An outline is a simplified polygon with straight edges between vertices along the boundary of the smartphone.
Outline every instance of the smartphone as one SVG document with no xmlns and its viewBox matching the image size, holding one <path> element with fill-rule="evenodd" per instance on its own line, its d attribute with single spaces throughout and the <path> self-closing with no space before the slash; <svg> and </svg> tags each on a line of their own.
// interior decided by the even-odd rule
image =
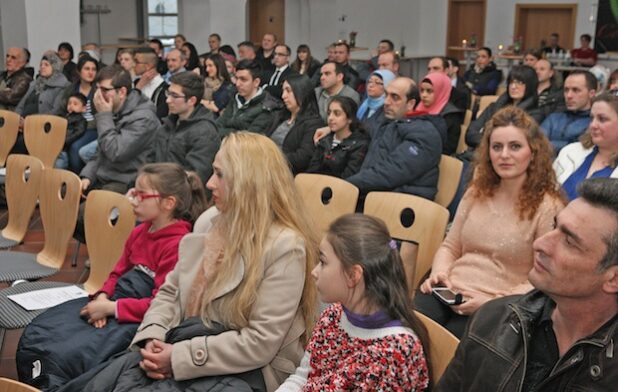
<svg viewBox="0 0 618 392">
<path fill-rule="evenodd" d="M 443 303 L 450 306 L 453 305 L 458 305 L 464 302 L 462 294 L 453 292 L 449 288 L 445 287 L 436 287 L 432 289 L 432 294 L 439 300 Z"/>
</svg>

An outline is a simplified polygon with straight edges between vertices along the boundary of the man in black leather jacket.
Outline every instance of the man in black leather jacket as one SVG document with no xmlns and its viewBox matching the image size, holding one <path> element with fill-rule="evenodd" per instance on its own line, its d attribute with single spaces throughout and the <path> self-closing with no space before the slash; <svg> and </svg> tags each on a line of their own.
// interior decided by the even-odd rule
<svg viewBox="0 0 618 392">
<path fill-rule="evenodd" d="M 555 228 L 534 242 L 535 260 L 528 277 L 531 284 L 537 289 L 525 295 L 506 297 L 489 302 L 477 311 L 470 321 L 453 359 L 436 387 L 434 391 L 614 391 L 618 382 L 618 265 L 618 179 L 598 178 L 584 181 L 578 189 L 580 196 L 557 215 Z"/>
</svg>

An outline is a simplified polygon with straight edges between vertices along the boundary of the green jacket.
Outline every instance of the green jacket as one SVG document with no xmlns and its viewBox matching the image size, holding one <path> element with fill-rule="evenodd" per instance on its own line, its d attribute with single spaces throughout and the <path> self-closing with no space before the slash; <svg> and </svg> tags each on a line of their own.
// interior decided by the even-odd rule
<svg viewBox="0 0 618 392">
<path fill-rule="evenodd" d="M 278 99 L 273 98 L 267 91 L 262 91 L 261 93 L 249 101 L 239 106 L 240 102 L 238 94 L 231 100 L 221 116 L 217 119 L 216 123 L 219 133 L 222 138 L 234 131 L 238 131 L 245 130 L 257 133 L 266 134 L 273 129 L 272 124 L 276 117 L 274 113 L 284 108 Z"/>
</svg>

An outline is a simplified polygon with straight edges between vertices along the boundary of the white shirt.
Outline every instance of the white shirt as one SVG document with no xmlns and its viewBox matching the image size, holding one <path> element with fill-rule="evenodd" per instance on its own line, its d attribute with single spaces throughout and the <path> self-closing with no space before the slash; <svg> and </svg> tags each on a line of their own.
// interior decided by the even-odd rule
<svg viewBox="0 0 618 392">
<path fill-rule="evenodd" d="M 152 100 L 152 96 L 159 85 L 164 81 L 163 77 L 159 74 L 157 74 L 141 91 L 143 95 L 147 97 L 148 99 Z"/>
</svg>

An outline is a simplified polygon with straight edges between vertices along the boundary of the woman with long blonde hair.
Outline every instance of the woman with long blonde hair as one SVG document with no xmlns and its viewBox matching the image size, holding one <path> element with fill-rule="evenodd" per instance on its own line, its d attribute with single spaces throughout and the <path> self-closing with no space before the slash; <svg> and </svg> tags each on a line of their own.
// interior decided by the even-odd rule
<svg viewBox="0 0 618 392">
<path fill-rule="evenodd" d="M 196 222 L 193 233 L 185 237 L 179 246 L 179 261 L 152 303 L 131 345 L 133 349 L 141 348 L 139 365 L 145 374 L 141 386 L 157 382 L 175 382 L 187 380 L 202 382 L 210 376 L 252 375 L 249 383 L 254 390 L 274 391 L 298 365 L 314 324 L 317 309 L 315 285 L 310 273 L 318 257 L 317 238 L 306 217 L 286 159 L 275 144 L 268 137 L 248 132 L 235 132 L 225 138 L 213 164 L 213 174 L 207 184 L 215 206 L 206 211 Z M 199 329 L 184 339 L 177 338 L 187 326 Z M 107 389 L 91 383 L 92 390 Z M 122 374 L 114 380 L 123 382 Z"/>
</svg>

